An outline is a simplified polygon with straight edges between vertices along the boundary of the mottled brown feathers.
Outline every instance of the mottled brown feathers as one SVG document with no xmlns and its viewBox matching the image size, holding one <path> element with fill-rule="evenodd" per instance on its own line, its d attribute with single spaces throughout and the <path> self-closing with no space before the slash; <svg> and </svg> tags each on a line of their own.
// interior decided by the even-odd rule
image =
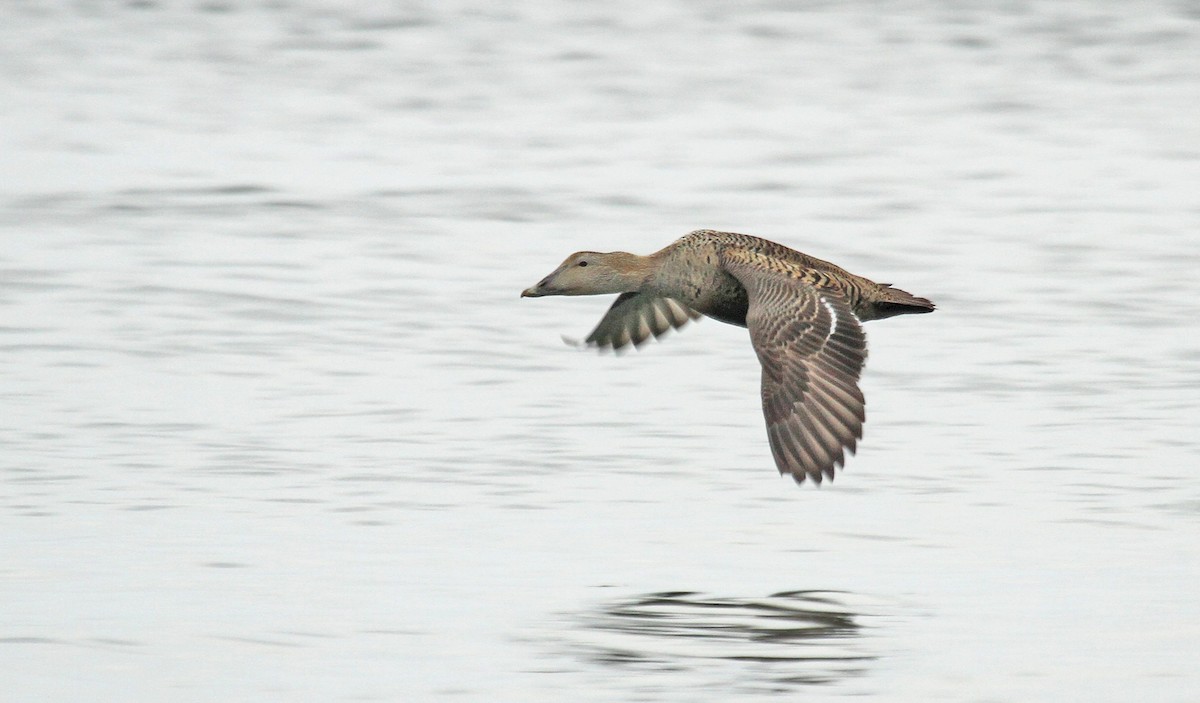
<svg viewBox="0 0 1200 703">
<path fill-rule="evenodd" d="M 635 292 L 621 293 L 586 341 L 586 345 L 618 350 L 628 345 L 639 346 L 652 336 L 657 338 L 672 329 L 679 329 L 691 320 L 699 318 L 701 314 L 672 299 Z"/>
<path fill-rule="evenodd" d="M 779 471 L 797 480 L 831 478 L 861 437 L 865 402 L 858 383 L 867 355 L 861 321 L 934 310 L 931 301 L 850 273 L 840 267 L 773 242 L 740 234 L 698 229 L 656 253 L 643 257 L 625 253 L 579 252 L 566 259 L 557 270 L 521 294 L 528 297 L 616 293 L 620 295 L 585 342 L 589 346 L 618 350 L 647 341 L 702 315 L 747 328 L 762 369 L 762 401 L 771 451 Z"/>
<path fill-rule="evenodd" d="M 843 297 L 835 291 L 814 287 L 787 267 L 759 267 L 743 250 L 729 250 L 721 257 L 726 268 L 746 286 L 749 298 L 747 321 L 752 343 L 762 366 L 761 394 L 770 445 L 778 469 L 800 481 L 807 477 L 819 483 L 823 477 L 833 478 L 835 467 L 844 464 L 846 450 L 853 454 L 865 420 L 865 401 L 857 384 L 867 355 L 864 331 Z"/>
</svg>

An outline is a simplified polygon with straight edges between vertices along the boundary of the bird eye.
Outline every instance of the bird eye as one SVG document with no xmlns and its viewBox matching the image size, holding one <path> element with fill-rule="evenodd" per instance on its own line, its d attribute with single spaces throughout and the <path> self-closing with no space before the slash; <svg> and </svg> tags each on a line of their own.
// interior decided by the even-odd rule
<svg viewBox="0 0 1200 703">
<path fill-rule="evenodd" d="M 586 267 L 589 263 L 585 260 L 578 262 L 578 266 L 582 267 Z"/>
</svg>

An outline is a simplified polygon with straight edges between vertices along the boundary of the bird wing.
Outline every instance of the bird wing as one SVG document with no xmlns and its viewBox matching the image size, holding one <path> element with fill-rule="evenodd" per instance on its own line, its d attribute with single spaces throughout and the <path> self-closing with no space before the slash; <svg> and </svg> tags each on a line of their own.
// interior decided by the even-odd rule
<svg viewBox="0 0 1200 703">
<path fill-rule="evenodd" d="M 629 345 L 639 346 L 652 336 L 657 338 L 669 330 L 681 328 L 690 320 L 699 318 L 700 314 L 683 304 L 673 299 L 635 292 L 627 292 L 620 295 L 585 341 L 586 346 L 618 350 Z"/>
<path fill-rule="evenodd" d="M 833 479 L 835 467 L 843 464 L 846 450 L 853 454 L 865 420 L 865 400 L 857 384 L 866 358 L 866 343 L 861 324 L 839 291 L 816 286 L 805 277 L 804 270 L 778 264 L 766 265 L 749 253 L 731 250 L 721 253 L 722 264 L 747 290 L 749 303 L 747 321 L 751 341 L 762 366 L 762 402 L 772 454 L 781 474 L 790 474 L 799 484 L 806 476 L 820 484 L 823 476 Z"/>
</svg>

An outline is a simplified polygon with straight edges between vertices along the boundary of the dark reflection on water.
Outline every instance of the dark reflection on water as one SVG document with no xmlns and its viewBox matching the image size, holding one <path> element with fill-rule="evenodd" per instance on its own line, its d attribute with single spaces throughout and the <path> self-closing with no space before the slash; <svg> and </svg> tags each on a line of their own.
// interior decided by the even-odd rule
<svg viewBox="0 0 1200 703">
<path fill-rule="evenodd" d="M 845 594 L 831 591 L 798 590 L 781 592 L 758 598 L 720 597 L 688 591 L 656 592 L 610 603 L 583 617 L 583 631 L 576 650 L 589 662 L 630 672 L 701 675 L 705 678 L 719 677 L 723 683 L 745 691 L 782 692 L 796 687 L 828 684 L 867 673 L 867 663 L 876 658 L 864 645 L 861 615 L 845 605 Z"/>
</svg>

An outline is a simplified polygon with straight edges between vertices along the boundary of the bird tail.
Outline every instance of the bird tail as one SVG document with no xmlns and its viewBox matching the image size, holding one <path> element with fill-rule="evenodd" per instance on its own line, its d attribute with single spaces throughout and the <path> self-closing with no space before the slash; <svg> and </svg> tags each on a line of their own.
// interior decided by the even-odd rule
<svg viewBox="0 0 1200 703">
<path fill-rule="evenodd" d="M 906 291 L 892 287 L 888 284 L 880 284 L 872 305 L 873 311 L 872 319 L 881 319 L 904 314 L 915 314 L 932 312 L 936 307 L 934 303 L 928 299 L 912 295 Z"/>
</svg>

